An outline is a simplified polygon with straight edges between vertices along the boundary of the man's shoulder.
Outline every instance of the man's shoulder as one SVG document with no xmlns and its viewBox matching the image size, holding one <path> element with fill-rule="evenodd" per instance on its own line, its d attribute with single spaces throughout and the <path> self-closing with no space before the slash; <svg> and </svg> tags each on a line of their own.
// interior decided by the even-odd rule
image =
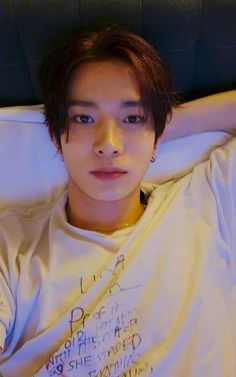
<svg viewBox="0 0 236 377">
<path fill-rule="evenodd" d="M 55 202 L 51 202 L 53 203 L 41 204 L 34 207 L 13 207 L 5 209 L 4 210 L 0 212 L 0 224 L 8 220 L 13 220 L 11 221 L 17 220 L 22 222 L 27 221 L 33 221 L 41 218 L 46 217 L 50 214 L 52 210 L 55 205 Z"/>
<path fill-rule="evenodd" d="M 14 238 L 16 243 L 18 239 L 19 243 L 24 240 L 33 240 L 35 236 L 40 234 L 49 224 L 52 212 L 56 204 L 55 202 L 48 204 L 43 204 L 36 207 L 30 208 L 24 208 L 26 207 L 18 208 L 10 208 L 5 210 L 0 213 L 0 244 L 7 244 L 10 239 L 12 244 Z"/>
</svg>

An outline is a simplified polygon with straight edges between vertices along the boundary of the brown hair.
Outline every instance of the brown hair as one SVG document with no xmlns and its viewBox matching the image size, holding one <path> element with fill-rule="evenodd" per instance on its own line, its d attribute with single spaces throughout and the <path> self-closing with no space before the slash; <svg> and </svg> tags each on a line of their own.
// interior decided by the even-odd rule
<svg viewBox="0 0 236 377">
<path fill-rule="evenodd" d="M 42 66 L 40 78 L 44 105 L 45 105 L 45 120 L 48 127 L 50 136 L 55 140 L 59 150 L 61 149 L 60 137 L 62 133 L 67 132 L 67 139 L 69 134 L 69 126 L 67 106 L 67 96 L 69 79 L 76 68 L 85 62 L 112 60 L 116 59 L 129 65 L 133 71 L 137 79 L 140 89 L 140 95 L 146 111 L 152 115 L 156 139 L 163 133 L 167 120 L 172 116 L 172 106 L 177 103 L 172 87 L 168 69 L 154 48 L 141 37 L 136 34 L 121 27 L 114 26 L 101 31 L 75 35 L 70 38 L 49 56 Z"/>
</svg>

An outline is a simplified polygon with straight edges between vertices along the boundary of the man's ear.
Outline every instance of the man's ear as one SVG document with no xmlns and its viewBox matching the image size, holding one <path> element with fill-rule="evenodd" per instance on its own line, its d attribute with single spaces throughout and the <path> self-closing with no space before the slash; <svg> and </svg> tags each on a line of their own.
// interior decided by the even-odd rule
<svg viewBox="0 0 236 377">
<path fill-rule="evenodd" d="M 156 153 L 159 146 L 162 140 L 163 134 L 161 134 L 157 139 L 155 142 L 153 152 Z"/>
<path fill-rule="evenodd" d="M 62 151 L 61 145 L 59 145 L 55 137 L 53 136 L 51 136 L 51 141 L 55 146 L 57 150 L 57 151 L 62 157 L 63 152 Z"/>
</svg>

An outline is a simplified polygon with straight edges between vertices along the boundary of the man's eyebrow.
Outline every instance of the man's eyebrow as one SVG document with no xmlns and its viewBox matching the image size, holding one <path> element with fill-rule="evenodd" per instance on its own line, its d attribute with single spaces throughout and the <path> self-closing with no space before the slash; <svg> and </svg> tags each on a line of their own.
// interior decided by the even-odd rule
<svg viewBox="0 0 236 377">
<path fill-rule="evenodd" d="M 122 101 L 121 103 L 121 107 L 138 107 L 143 106 L 143 102 L 140 100 L 136 101 L 132 100 L 128 100 L 126 101 Z"/>
<path fill-rule="evenodd" d="M 68 108 L 75 106 L 88 107 L 98 107 L 98 106 L 95 102 L 87 100 L 70 100 L 68 104 Z M 143 102 L 140 100 L 124 100 L 124 101 L 117 102 L 119 106 L 125 108 L 134 107 L 138 107 L 143 106 Z"/>
<path fill-rule="evenodd" d="M 68 104 L 68 108 L 71 107 L 75 106 L 90 107 L 97 107 L 96 103 L 92 102 L 94 101 L 82 100 L 70 100 Z"/>
</svg>

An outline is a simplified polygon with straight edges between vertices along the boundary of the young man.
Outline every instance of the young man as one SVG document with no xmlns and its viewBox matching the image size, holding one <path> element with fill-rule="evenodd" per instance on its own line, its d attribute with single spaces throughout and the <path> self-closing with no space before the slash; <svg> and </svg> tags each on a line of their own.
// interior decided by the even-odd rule
<svg viewBox="0 0 236 377">
<path fill-rule="evenodd" d="M 159 141 L 176 102 L 172 93 L 164 64 L 151 46 L 138 36 L 122 29 L 116 28 L 72 39 L 54 52 L 45 63 L 42 77 L 46 119 L 50 134 L 64 160 L 69 175 L 68 190 L 56 204 L 24 213 L 6 212 L 1 215 L 0 239 L 1 257 L 0 272 L 0 342 L 2 349 L 0 360 L 0 371 L 3 376 L 47 376 L 120 377 L 153 376 L 157 377 L 236 376 L 235 356 L 236 344 L 234 318 L 236 304 L 235 283 L 235 238 L 236 178 L 233 172 L 236 156 L 236 143 L 234 138 L 224 146 L 212 152 L 209 160 L 195 167 L 193 171 L 181 179 L 160 185 L 142 184 L 142 180 L 149 163 L 155 161 Z M 164 137 L 168 138 L 186 133 L 184 124 L 191 126 L 190 118 L 200 116 L 189 133 L 197 131 L 203 115 L 207 129 L 217 128 L 221 117 L 228 113 L 226 128 L 233 128 L 235 92 L 193 102 L 180 109 L 174 108 L 174 118 Z"/>
</svg>

